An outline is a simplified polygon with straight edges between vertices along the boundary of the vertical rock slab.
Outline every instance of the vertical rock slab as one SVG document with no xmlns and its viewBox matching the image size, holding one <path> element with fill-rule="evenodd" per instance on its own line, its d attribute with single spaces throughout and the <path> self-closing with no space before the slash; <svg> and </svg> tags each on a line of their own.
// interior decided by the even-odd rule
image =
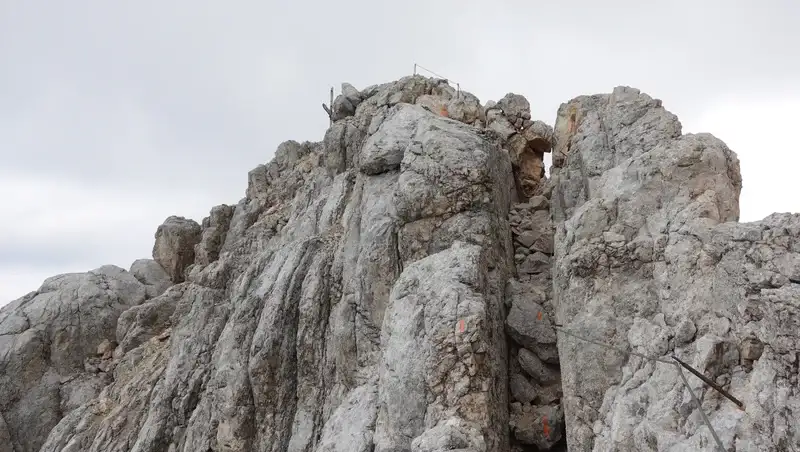
<svg viewBox="0 0 800 452">
<path fill-rule="evenodd" d="M 201 236 L 199 243 L 195 245 L 195 263 L 199 265 L 207 265 L 217 260 L 230 225 L 234 209 L 232 206 L 224 205 L 219 205 L 211 209 L 210 215 L 203 220 Z"/>
<path fill-rule="evenodd" d="M 620 87 L 611 94 L 579 97 L 561 106 L 556 123 L 552 207 L 556 225 L 553 285 L 557 321 L 570 330 L 616 347 L 663 358 L 674 354 L 711 377 L 744 402 L 744 411 L 689 375 L 716 432 L 729 450 L 788 450 L 800 447 L 800 394 L 796 383 L 800 312 L 797 295 L 800 285 L 795 277 L 800 235 L 799 215 L 775 215 L 754 224 L 736 224 L 741 181 L 738 158 L 724 143 L 708 134 L 680 135 L 680 122 L 657 101 L 636 89 Z M 569 450 L 665 451 L 670 450 L 714 450 L 714 443 L 674 366 L 642 360 L 560 334 L 559 347 Z"/>
<path fill-rule="evenodd" d="M 161 265 L 167 272 L 175 284 L 185 281 L 185 269 L 195 262 L 195 247 L 201 240 L 202 227 L 194 221 L 182 217 L 170 216 L 164 223 L 157 228 L 153 250 L 153 259 Z"/>
<path fill-rule="evenodd" d="M 499 383 L 495 378 L 503 373 L 498 367 L 506 364 L 495 354 L 501 347 L 502 338 L 491 334 L 492 317 L 498 314 L 491 298 L 486 297 L 486 265 L 480 247 L 457 242 L 451 248 L 412 263 L 403 273 L 393 288 L 381 338 L 384 351 L 380 374 L 379 408 L 376 436 L 376 452 L 408 450 L 415 438 L 443 424 L 456 420 L 473 426 L 475 435 L 468 442 L 486 444 L 482 450 L 495 450 L 501 443 L 500 434 L 492 423 L 492 413 L 504 409 L 502 400 L 497 400 L 490 389 Z"/>
</svg>

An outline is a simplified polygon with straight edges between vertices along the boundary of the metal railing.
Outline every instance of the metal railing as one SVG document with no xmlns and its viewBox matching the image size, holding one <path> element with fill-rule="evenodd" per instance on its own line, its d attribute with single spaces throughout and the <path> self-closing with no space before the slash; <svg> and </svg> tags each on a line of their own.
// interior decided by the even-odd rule
<svg viewBox="0 0 800 452">
<path fill-rule="evenodd" d="M 455 83 L 457 91 L 457 96 L 460 97 L 460 83 L 454 81 L 437 73 L 426 68 L 416 63 L 414 63 L 413 75 L 417 75 L 417 69 L 421 69 L 439 78 L 444 80 L 448 83 Z"/>
</svg>

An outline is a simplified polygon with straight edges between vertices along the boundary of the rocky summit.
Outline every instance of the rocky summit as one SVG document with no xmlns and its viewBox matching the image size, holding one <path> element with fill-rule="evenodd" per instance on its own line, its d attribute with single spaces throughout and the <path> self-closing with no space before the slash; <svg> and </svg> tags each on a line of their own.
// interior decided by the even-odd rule
<svg viewBox="0 0 800 452">
<path fill-rule="evenodd" d="M 297 452 L 720 451 L 772 451 L 800 450 L 800 214 L 774 214 L 756 223 L 738 224 L 741 179 L 737 157 L 723 142 L 708 134 L 682 134 L 680 121 L 657 100 L 630 87 L 616 87 L 612 93 L 577 97 L 559 107 L 553 127 L 531 117 L 529 100 L 514 92 L 487 104 L 439 79 L 412 76 L 359 90 L 348 83 L 329 107 L 331 122 L 322 142 L 283 142 L 272 160 L 249 172 L 246 196 L 235 205 L 215 206 L 201 223 L 175 215 L 156 229 L 152 260 L 136 260 L 128 270 L 109 265 L 86 273 L 59 275 L 0 310 L 0 452 Z M 545 176 L 544 153 L 553 153 L 549 177 Z"/>
</svg>

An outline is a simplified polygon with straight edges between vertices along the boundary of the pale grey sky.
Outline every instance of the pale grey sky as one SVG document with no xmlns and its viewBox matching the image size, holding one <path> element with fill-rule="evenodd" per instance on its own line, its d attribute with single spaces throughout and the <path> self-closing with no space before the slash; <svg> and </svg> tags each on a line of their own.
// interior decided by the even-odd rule
<svg viewBox="0 0 800 452">
<path fill-rule="evenodd" d="M 741 158 L 743 175 L 742 221 L 756 220 L 774 211 L 800 211 L 796 173 L 800 158 L 793 132 L 800 103 L 800 4 L 796 0 L 612 1 L 405 1 L 401 2 L 349 1 L 139 0 L 135 1 L 81 0 L 0 0 L 0 194 L 5 203 L 0 228 L 0 305 L 37 288 L 46 277 L 59 273 L 88 270 L 108 263 L 127 268 L 134 259 L 150 256 L 155 228 L 171 213 L 201 220 L 213 205 L 236 202 L 243 196 L 248 170 L 270 159 L 277 144 L 287 139 L 320 140 L 328 123 L 321 106 L 331 87 L 347 81 L 360 88 L 410 75 L 414 61 L 452 79 L 484 101 L 515 91 L 530 99 L 534 117 L 552 124 L 559 104 L 581 94 L 608 92 L 616 85 L 632 85 L 664 101 L 665 106 L 680 117 L 686 132 L 710 131 L 725 141 Z"/>
</svg>

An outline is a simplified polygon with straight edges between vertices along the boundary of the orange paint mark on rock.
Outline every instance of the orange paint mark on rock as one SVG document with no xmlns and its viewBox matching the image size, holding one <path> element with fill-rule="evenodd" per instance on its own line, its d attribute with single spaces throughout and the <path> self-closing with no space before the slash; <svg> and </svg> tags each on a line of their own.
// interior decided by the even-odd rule
<svg viewBox="0 0 800 452">
<path fill-rule="evenodd" d="M 542 313 L 540 310 L 537 315 L 537 320 L 541 321 L 543 317 Z"/>
<path fill-rule="evenodd" d="M 550 428 L 548 424 L 547 416 L 543 416 L 542 420 L 543 424 L 543 432 L 545 436 L 545 437 L 549 438 L 550 434 Z"/>
<path fill-rule="evenodd" d="M 441 116 L 448 117 L 449 115 L 449 113 L 446 107 L 447 106 L 442 106 L 440 110 L 440 114 Z"/>
<path fill-rule="evenodd" d="M 465 330 L 465 322 L 462 318 L 462 320 L 459 320 L 459 331 L 463 333 Z"/>
</svg>

